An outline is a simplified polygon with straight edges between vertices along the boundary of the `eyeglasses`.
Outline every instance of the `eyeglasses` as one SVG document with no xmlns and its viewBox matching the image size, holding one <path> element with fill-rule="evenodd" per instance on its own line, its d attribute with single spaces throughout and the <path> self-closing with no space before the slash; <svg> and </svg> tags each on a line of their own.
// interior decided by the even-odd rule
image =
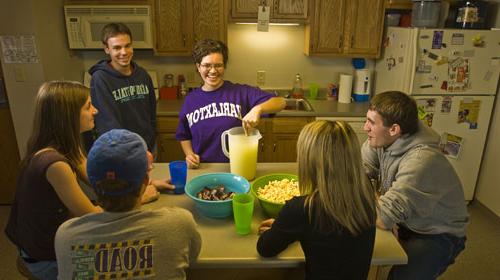
<svg viewBox="0 0 500 280">
<path fill-rule="evenodd" d="M 200 68 L 201 67 L 205 70 L 211 70 L 209 69 L 214 68 L 215 70 L 219 70 L 223 68 L 224 66 L 224 64 L 220 63 L 211 64 L 207 63 L 205 64 L 200 64 Z"/>
</svg>

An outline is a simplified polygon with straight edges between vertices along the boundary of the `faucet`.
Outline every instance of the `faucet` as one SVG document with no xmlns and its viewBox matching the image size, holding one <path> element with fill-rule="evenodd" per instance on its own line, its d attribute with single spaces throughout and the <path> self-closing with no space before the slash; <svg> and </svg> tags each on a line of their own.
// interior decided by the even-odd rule
<svg viewBox="0 0 500 280">
<path fill-rule="evenodd" d="M 272 93 L 276 96 L 278 97 L 281 96 L 287 99 L 290 98 L 291 93 L 288 91 L 287 90 L 285 95 L 280 95 L 280 92 L 277 90 L 273 90 Z"/>
</svg>

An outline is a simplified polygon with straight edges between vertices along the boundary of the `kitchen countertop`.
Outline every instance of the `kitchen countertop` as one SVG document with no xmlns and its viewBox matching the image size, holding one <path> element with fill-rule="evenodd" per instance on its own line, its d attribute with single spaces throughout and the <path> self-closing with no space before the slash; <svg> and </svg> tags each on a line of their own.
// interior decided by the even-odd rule
<svg viewBox="0 0 500 280">
<path fill-rule="evenodd" d="M 275 114 L 278 117 L 289 116 L 300 117 L 365 117 L 368 109 L 368 102 L 357 103 L 355 102 L 346 104 L 331 100 L 308 100 L 314 110 L 310 112 L 304 111 L 284 110 Z M 178 116 L 184 100 L 158 100 L 157 105 L 157 116 Z"/>
<path fill-rule="evenodd" d="M 252 231 L 249 235 L 241 236 L 236 233 L 232 217 L 221 219 L 214 219 L 203 216 L 195 209 L 193 201 L 186 195 L 162 194 L 158 201 L 142 206 L 146 208 L 153 209 L 165 206 L 176 206 L 184 208 L 192 212 L 202 238 L 202 246 L 200 254 L 196 263 L 190 266 L 195 269 L 216 268 L 296 268 L 304 265 L 304 256 L 299 243 L 295 242 L 275 258 L 263 258 L 258 255 L 256 249 L 258 225 L 266 218 L 256 199 L 252 224 Z M 391 232 L 377 229 L 374 250 L 372 258 L 372 266 L 403 264 L 407 263 L 407 256 Z M 256 177 L 271 173 L 297 173 L 297 163 L 258 163 Z M 188 181 L 192 178 L 202 174 L 214 172 L 229 172 L 229 163 L 202 163 L 199 169 L 188 169 Z M 168 164 L 164 163 L 155 163 L 151 178 L 157 179 L 169 177 Z"/>
</svg>

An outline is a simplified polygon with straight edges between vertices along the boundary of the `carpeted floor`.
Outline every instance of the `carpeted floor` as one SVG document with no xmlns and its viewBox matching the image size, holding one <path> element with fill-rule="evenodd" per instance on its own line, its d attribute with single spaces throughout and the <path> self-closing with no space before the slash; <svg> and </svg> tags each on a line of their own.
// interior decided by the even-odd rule
<svg viewBox="0 0 500 280">
<path fill-rule="evenodd" d="M 450 267 L 440 279 L 449 280 L 467 280 L 471 279 L 480 280 L 491 280 L 500 279 L 500 219 L 479 203 L 472 203 L 469 205 L 470 221 L 470 225 L 468 229 L 468 239 L 466 244 L 466 248 L 457 259 L 455 264 Z M 15 265 L 16 255 L 16 249 L 7 239 L 3 232 L 10 208 L 7 206 L 0 206 L 0 280 L 7 280 L 24 279 L 18 272 Z"/>
</svg>

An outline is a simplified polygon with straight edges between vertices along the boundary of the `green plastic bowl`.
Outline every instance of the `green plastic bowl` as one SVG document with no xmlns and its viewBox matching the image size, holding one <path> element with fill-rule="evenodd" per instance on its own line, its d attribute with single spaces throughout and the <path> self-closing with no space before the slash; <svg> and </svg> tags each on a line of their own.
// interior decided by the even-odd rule
<svg viewBox="0 0 500 280">
<path fill-rule="evenodd" d="M 270 181 L 286 179 L 293 179 L 298 180 L 298 176 L 293 174 L 279 173 L 273 173 L 275 174 L 270 174 L 257 178 L 252 182 L 251 187 L 251 191 L 253 195 L 257 198 L 265 214 L 269 217 L 273 218 L 277 218 L 278 215 L 281 209 L 284 205 L 284 203 L 278 203 L 267 200 L 259 197 L 258 194 L 258 190 L 268 184 Z"/>
</svg>

